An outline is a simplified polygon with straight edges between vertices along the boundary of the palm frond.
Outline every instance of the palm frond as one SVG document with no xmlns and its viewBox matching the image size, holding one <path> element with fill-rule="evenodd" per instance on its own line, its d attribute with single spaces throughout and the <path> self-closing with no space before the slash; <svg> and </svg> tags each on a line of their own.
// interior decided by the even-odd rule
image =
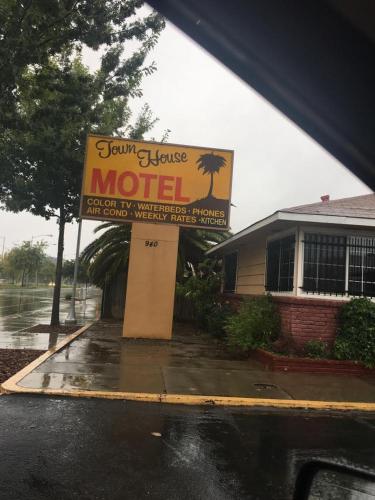
<svg viewBox="0 0 375 500">
<path fill-rule="evenodd" d="M 218 173 L 220 169 L 226 165 L 226 159 L 220 155 L 216 155 L 213 153 L 207 153 L 200 156 L 197 161 L 198 166 L 198 170 L 203 169 L 203 175 L 207 174 Z"/>
<path fill-rule="evenodd" d="M 116 224 L 108 222 L 96 227 L 95 232 L 106 230 L 101 234 L 82 251 L 81 256 L 81 261 L 88 266 L 88 272 L 94 284 L 103 288 L 106 282 L 110 281 L 118 274 L 126 272 L 128 266 L 131 232 L 131 228 L 130 224 Z M 205 252 L 216 243 L 220 243 L 232 235 L 227 231 L 212 231 L 200 229 L 188 228 L 181 228 L 180 233 L 178 258 L 177 263 L 177 275 L 178 279 L 182 279 L 185 273 L 191 273 L 191 268 L 196 269 L 199 263 L 203 261 L 205 257 Z"/>
</svg>

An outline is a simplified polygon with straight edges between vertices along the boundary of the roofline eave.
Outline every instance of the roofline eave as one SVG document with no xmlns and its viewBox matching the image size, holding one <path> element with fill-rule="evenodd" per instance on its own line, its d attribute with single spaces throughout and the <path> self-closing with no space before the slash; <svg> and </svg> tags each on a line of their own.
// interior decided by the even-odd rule
<svg viewBox="0 0 375 500">
<path fill-rule="evenodd" d="M 230 238 L 216 245 L 207 251 L 206 254 L 207 255 L 211 254 L 217 251 L 231 243 L 256 231 L 278 220 L 278 214 L 281 212 L 276 212 L 265 218 L 258 221 L 237 233 Z"/>
<path fill-rule="evenodd" d="M 211 255 L 222 249 L 232 243 L 260 229 L 277 221 L 305 223 L 332 224 L 350 226 L 375 227 L 375 219 L 359 217 L 354 217 L 338 215 L 310 214 L 285 212 L 281 211 L 277 211 L 271 215 L 258 221 L 234 235 L 227 240 L 216 245 L 207 251 L 205 255 Z"/>
</svg>

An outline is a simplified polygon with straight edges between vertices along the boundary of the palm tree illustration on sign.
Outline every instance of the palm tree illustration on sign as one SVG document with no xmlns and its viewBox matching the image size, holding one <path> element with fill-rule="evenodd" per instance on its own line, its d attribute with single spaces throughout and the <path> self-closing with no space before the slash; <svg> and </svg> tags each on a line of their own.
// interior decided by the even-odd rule
<svg viewBox="0 0 375 500">
<path fill-rule="evenodd" d="M 213 153 L 207 153 L 201 155 L 198 159 L 196 163 L 198 164 L 198 170 L 202 170 L 202 175 L 210 174 L 210 184 L 208 193 L 206 198 L 212 198 L 212 195 L 214 183 L 214 174 L 219 173 L 220 169 L 226 165 L 226 159 L 220 155 L 216 155 Z"/>
</svg>

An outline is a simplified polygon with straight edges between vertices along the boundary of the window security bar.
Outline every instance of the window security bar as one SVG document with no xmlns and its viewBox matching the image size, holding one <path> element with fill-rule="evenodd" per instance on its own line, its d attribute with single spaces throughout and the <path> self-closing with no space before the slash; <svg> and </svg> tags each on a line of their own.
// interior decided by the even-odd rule
<svg viewBox="0 0 375 500">
<path fill-rule="evenodd" d="M 343 296 L 362 296 L 375 297 L 375 238 L 368 237 L 338 236 L 307 233 L 303 242 L 304 246 L 303 284 L 301 288 L 305 293 Z"/>
<path fill-rule="evenodd" d="M 329 292 L 313 291 L 306 289 L 302 286 L 298 288 L 303 291 L 306 295 L 316 295 L 333 296 L 340 297 L 338 296 L 345 297 L 359 296 L 362 297 L 375 298 L 375 292 L 374 295 L 361 293 L 357 293 L 351 292 L 348 290 L 346 290 L 342 292 Z"/>
</svg>

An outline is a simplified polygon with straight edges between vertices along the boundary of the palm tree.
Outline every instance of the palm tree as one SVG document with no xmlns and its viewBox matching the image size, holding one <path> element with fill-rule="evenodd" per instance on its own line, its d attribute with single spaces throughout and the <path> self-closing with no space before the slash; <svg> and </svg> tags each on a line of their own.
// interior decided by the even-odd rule
<svg viewBox="0 0 375 500">
<path fill-rule="evenodd" d="M 203 169 L 203 175 L 208 174 L 211 176 L 210 180 L 210 184 L 209 191 L 207 197 L 208 198 L 212 197 L 213 188 L 213 184 L 214 174 L 219 172 L 221 168 L 226 165 L 226 159 L 219 155 L 215 155 L 213 152 L 211 153 L 204 154 L 199 157 L 196 163 L 198 164 L 198 170 Z"/>
<path fill-rule="evenodd" d="M 117 225 L 109 222 L 97 226 L 93 231 L 96 233 L 105 229 L 107 230 L 87 246 L 82 252 L 80 258 L 82 263 L 87 265 L 90 279 L 93 283 L 103 289 L 107 282 L 112 280 L 116 275 L 127 271 L 131 233 L 131 224 L 125 224 Z"/>
<path fill-rule="evenodd" d="M 220 243 L 230 237 L 231 233 L 228 231 L 211 231 L 203 229 L 186 228 L 180 227 L 178 256 L 177 263 L 177 281 L 181 280 L 186 274 L 195 274 L 199 263 L 201 263 L 205 258 L 205 252 L 211 248 L 215 244 Z"/>
<path fill-rule="evenodd" d="M 127 272 L 131 233 L 131 228 L 130 224 L 116 224 L 109 222 L 100 225 L 95 229 L 95 233 L 107 229 L 100 236 L 86 247 L 81 254 L 81 261 L 88 266 L 88 270 L 91 281 L 96 285 L 102 288 L 117 275 Z M 212 231 L 200 229 L 188 228 L 180 228 L 179 247 L 177 266 L 177 280 L 182 279 L 184 275 L 194 273 L 199 263 L 203 261 L 205 253 L 213 244 L 222 242 L 232 235 L 229 231 Z"/>
</svg>

